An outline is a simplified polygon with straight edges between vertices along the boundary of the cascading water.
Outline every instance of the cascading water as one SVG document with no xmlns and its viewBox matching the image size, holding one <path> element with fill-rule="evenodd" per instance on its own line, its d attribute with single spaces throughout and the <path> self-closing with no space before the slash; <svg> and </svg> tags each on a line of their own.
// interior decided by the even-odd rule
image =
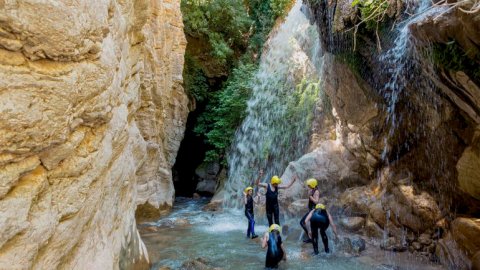
<svg viewBox="0 0 480 270">
<path fill-rule="evenodd" d="M 387 125 L 389 126 L 388 137 L 385 137 L 385 145 L 381 156 L 382 160 L 388 163 L 387 155 L 389 150 L 388 147 L 388 138 L 394 135 L 397 130 L 399 122 L 398 115 L 396 109 L 399 97 L 403 93 L 408 81 L 414 79 L 409 75 L 418 63 L 420 55 L 415 45 L 415 40 L 411 34 L 410 26 L 428 15 L 432 12 L 436 12 L 435 9 L 428 9 L 432 2 L 429 0 L 421 0 L 417 6 L 413 15 L 405 21 L 399 24 L 396 30 L 399 33 L 394 42 L 394 47 L 388 50 L 384 53 L 380 55 L 379 60 L 387 66 L 387 73 L 391 76 L 387 84 L 383 87 L 382 92 L 387 103 Z M 417 84 L 419 88 L 429 88 L 428 83 L 424 80 L 419 80 Z"/>
<path fill-rule="evenodd" d="M 264 170 L 266 178 L 281 174 L 289 162 L 300 157 L 308 146 L 310 130 L 315 104 L 319 95 L 319 83 L 318 70 L 320 66 L 320 42 L 317 30 L 301 11 L 302 1 L 297 0 L 284 22 L 269 40 L 261 60 L 259 70 L 253 80 L 254 88 L 253 95 L 248 103 L 247 115 L 241 127 L 237 132 L 233 147 L 228 156 L 229 172 L 229 178 L 224 188 L 229 200 L 224 201 L 234 203 L 239 200 L 231 200 L 230 196 L 238 195 L 244 187 L 251 184 L 257 176 L 260 169 Z"/>
<path fill-rule="evenodd" d="M 410 121 L 408 114 L 399 111 L 397 107 L 400 101 L 408 103 L 411 98 L 406 88 L 413 85 L 422 98 L 428 100 L 423 106 L 435 106 L 437 102 L 433 100 L 436 95 L 432 94 L 434 87 L 431 81 L 425 73 L 432 72 L 430 67 L 425 66 L 423 51 L 417 47 L 415 38 L 411 32 L 411 25 L 412 25 L 422 20 L 426 17 L 441 11 L 441 7 L 431 7 L 431 0 L 421 0 L 418 4 L 413 15 L 403 22 L 399 24 L 396 30 L 398 34 L 394 41 L 394 46 L 379 56 L 379 61 L 383 63 L 387 67 L 386 74 L 390 78 L 381 90 L 382 95 L 386 101 L 386 109 L 387 115 L 386 122 L 388 135 L 384 140 L 384 146 L 381 158 L 386 165 L 398 160 L 398 151 L 392 155 L 392 150 L 389 145 L 389 139 L 403 132 L 410 132 L 416 137 L 425 136 L 428 117 L 424 116 L 423 122 L 418 122 L 414 131 L 405 131 L 400 129 L 403 121 Z M 400 215 L 394 211 L 390 209 L 386 211 L 386 218 L 387 223 L 383 232 L 384 243 L 386 243 L 390 233 L 388 228 L 391 218 L 398 219 Z M 403 228 L 402 235 L 397 235 L 405 247 L 406 244 L 406 237 L 407 231 Z M 392 262 L 394 254 L 390 254 L 387 258 Z M 403 147 L 409 148 L 408 142 L 405 142 Z M 378 182 L 381 182 L 381 173 L 379 173 Z M 431 151 L 437 153 L 442 151 Z"/>
</svg>

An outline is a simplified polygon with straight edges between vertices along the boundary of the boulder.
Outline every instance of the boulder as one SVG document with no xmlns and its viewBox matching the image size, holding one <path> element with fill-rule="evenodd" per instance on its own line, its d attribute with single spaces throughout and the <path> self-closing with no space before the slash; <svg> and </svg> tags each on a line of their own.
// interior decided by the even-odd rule
<svg viewBox="0 0 480 270">
<path fill-rule="evenodd" d="M 367 218 L 366 221 L 364 231 L 366 236 L 367 236 L 379 239 L 383 238 L 384 234 L 384 233 L 383 229 L 370 218 Z"/>
<path fill-rule="evenodd" d="M 469 257 L 473 257 L 473 255 L 480 251 L 480 219 L 472 218 L 457 218 L 452 222 L 451 227 L 451 232 L 454 239 L 459 246 L 466 252 Z"/>
<path fill-rule="evenodd" d="M 291 214 L 298 215 L 303 215 L 307 213 L 308 211 L 307 205 L 309 200 L 307 199 L 299 199 L 301 200 L 297 200 L 288 205 L 288 210 Z"/>
<path fill-rule="evenodd" d="M 392 188 L 392 193 L 394 197 L 389 200 L 389 204 L 390 208 L 398 219 L 399 225 L 404 225 L 417 232 L 423 231 L 434 226 L 441 216 L 441 213 L 438 205 L 434 198 L 424 191 L 417 195 L 413 187 L 414 186 L 400 185 Z"/>
<path fill-rule="evenodd" d="M 480 155 L 479 151 L 475 148 L 471 147 L 467 147 L 463 153 L 456 166 L 458 174 L 458 180 L 460 188 L 466 193 L 478 200 L 480 200 L 480 163 Z"/>
<path fill-rule="evenodd" d="M 418 238 L 418 242 L 423 245 L 427 246 L 431 244 L 432 242 L 432 240 L 430 234 L 422 233 L 424 234 L 421 234 Z"/>
<path fill-rule="evenodd" d="M 206 211 L 213 211 L 213 212 L 221 210 L 223 207 L 223 201 L 221 200 L 211 200 L 208 204 L 203 207 L 203 210 Z"/>
<path fill-rule="evenodd" d="M 439 261 L 448 268 L 451 269 L 467 270 L 470 269 L 470 261 L 464 251 L 462 251 L 458 244 L 455 241 L 450 233 L 443 238 L 439 240 L 436 246 L 435 254 Z"/>
<path fill-rule="evenodd" d="M 414 249 L 414 250 L 418 251 L 422 249 L 422 247 L 421 243 L 417 242 L 413 242 L 411 245 Z"/>
<path fill-rule="evenodd" d="M 190 224 L 188 220 L 184 218 L 178 218 L 174 220 L 174 225 L 179 226 L 185 226 Z"/>
<path fill-rule="evenodd" d="M 196 168 L 195 173 L 195 175 L 199 177 L 201 179 L 207 179 L 216 178 L 220 170 L 220 166 L 219 163 L 215 162 L 211 163 L 206 163 L 204 162 Z"/>
<path fill-rule="evenodd" d="M 180 270 L 213 270 L 218 268 L 211 267 L 209 264 L 208 260 L 207 260 L 204 258 L 198 257 L 200 258 L 193 259 L 186 261 L 181 265 Z"/>
<path fill-rule="evenodd" d="M 198 192 L 212 194 L 212 196 L 215 192 L 217 183 L 216 180 L 208 179 L 202 179 L 197 183 L 196 190 Z"/>
<path fill-rule="evenodd" d="M 474 270 L 480 270 L 480 251 L 478 251 L 472 258 L 471 269 Z"/>
<path fill-rule="evenodd" d="M 351 244 L 353 249 L 357 254 L 365 250 L 366 248 L 366 243 L 364 239 L 360 237 L 356 236 L 351 239 Z"/>
<path fill-rule="evenodd" d="M 397 241 L 395 238 L 396 237 L 388 237 L 387 239 L 383 239 L 380 245 L 381 248 L 387 250 L 392 250 L 395 245 L 396 247 Z"/>
<path fill-rule="evenodd" d="M 371 205 L 376 199 L 371 190 L 365 186 L 360 187 L 349 188 L 340 195 L 340 204 L 346 209 L 346 213 L 350 215 L 365 215 L 369 214 Z"/>
<path fill-rule="evenodd" d="M 340 219 L 340 225 L 345 229 L 348 231 L 353 232 L 357 231 L 363 228 L 365 224 L 365 218 L 363 217 L 345 217 Z"/>
<path fill-rule="evenodd" d="M 318 187 L 320 191 L 320 196 L 329 199 L 337 195 L 336 190 L 365 184 L 366 179 L 362 176 L 358 170 L 359 166 L 355 158 L 339 141 L 332 140 L 328 140 L 322 142 L 318 148 L 311 152 L 303 156 L 295 162 L 291 162 L 283 174 L 281 179 L 292 179 L 293 175 L 300 179 L 314 178 L 318 180 Z M 284 201 L 295 201 L 306 197 L 306 190 L 304 181 L 297 181 L 292 187 L 280 193 L 280 199 Z"/>
</svg>

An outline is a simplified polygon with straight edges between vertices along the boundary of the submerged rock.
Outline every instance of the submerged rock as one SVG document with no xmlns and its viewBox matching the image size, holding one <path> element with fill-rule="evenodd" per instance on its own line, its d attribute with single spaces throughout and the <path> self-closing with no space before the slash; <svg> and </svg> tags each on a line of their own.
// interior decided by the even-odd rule
<svg viewBox="0 0 480 270">
<path fill-rule="evenodd" d="M 206 259 L 201 257 L 198 258 L 189 260 L 183 263 L 181 267 L 180 266 L 180 270 L 220 270 L 223 268 L 218 268 L 210 266 L 210 262 Z"/>
<path fill-rule="evenodd" d="M 352 238 L 351 242 L 353 250 L 357 253 L 364 251 L 366 248 L 366 243 L 364 239 L 360 237 L 357 236 Z"/>
<path fill-rule="evenodd" d="M 221 200 L 213 200 L 203 207 L 204 212 L 205 211 L 213 211 L 213 212 L 222 210 L 223 206 L 223 201 Z"/>
</svg>

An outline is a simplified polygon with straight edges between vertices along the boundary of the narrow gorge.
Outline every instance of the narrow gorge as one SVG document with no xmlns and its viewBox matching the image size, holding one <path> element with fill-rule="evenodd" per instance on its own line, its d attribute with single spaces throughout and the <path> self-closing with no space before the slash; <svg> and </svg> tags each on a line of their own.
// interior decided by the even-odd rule
<svg viewBox="0 0 480 270">
<path fill-rule="evenodd" d="M 246 239 L 247 221 L 244 215 L 243 190 L 250 185 L 260 196 L 255 208 L 255 230 L 261 237 L 267 230 L 265 190 L 254 186 L 255 179 L 267 184 L 277 174 L 286 186 L 297 179 L 288 189 L 279 191 L 281 233 L 288 256 L 279 269 L 480 269 L 480 2 L 476 0 L 453 1 L 407 0 L 84 0 L 0 0 L 0 269 L 264 269 L 265 254 L 258 239 Z M 312 255 L 312 245 L 303 243 L 303 232 L 299 224 L 309 202 L 305 180 L 316 178 L 321 202 L 326 206 L 340 232 L 336 241 L 330 228 L 327 232 L 332 254 Z"/>
</svg>

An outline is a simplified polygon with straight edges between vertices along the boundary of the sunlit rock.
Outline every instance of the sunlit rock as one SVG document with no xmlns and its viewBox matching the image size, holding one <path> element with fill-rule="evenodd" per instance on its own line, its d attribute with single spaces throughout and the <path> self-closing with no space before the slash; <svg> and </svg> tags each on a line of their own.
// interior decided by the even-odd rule
<svg viewBox="0 0 480 270">
<path fill-rule="evenodd" d="M 136 229 L 135 212 L 137 204 L 147 204 L 158 213 L 161 206 L 171 206 L 174 193 L 170 172 L 181 139 L 188 110 L 187 97 L 181 84 L 185 41 L 179 1 L 70 1 L 0 1 L 1 32 L 0 45 L 0 206 L 0 269 L 124 269 L 136 263 L 139 268 L 149 268 L 148 256 Z"/>
<path fill-rule="evenodd" d="M 365 218 L 361 217 L 345 217 L 340 219 L 340 225 L 345 229 L 352 232 L 362 229 L 365 223 Z"/>
<path fill-rule="evenodd" d="M 460 187 L 462 190 L 478 200 L 480 200 L 480 153 L 478 149 L 472 147 L 468 147 L 463 153 L 461 157 L 456 166 L 458 173 L 458 180 Z"/>
</svg>

